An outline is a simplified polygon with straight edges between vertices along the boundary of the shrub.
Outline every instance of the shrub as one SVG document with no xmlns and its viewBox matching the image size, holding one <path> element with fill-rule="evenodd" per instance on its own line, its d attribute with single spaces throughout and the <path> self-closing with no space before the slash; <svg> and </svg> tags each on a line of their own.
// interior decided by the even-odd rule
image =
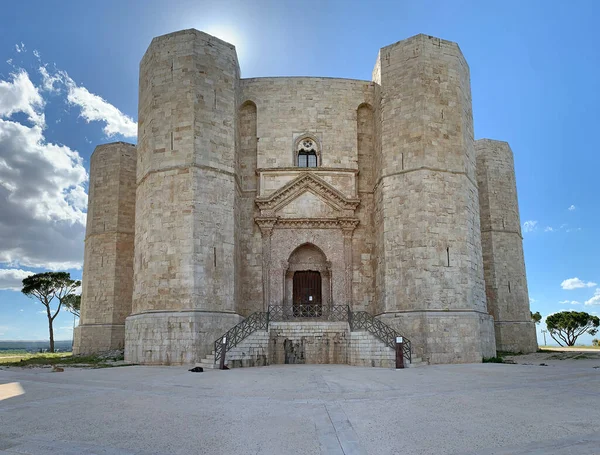
<svg viewBox="0 0 600 455">
<path fill-rule="evenodd" d="M 502 357 L 498 356 L 496 357 L 487 357 L 489 358 L 483 357 L 482 359 L 482 363 L 504 363 L 504 359 Z"/>
</svg>

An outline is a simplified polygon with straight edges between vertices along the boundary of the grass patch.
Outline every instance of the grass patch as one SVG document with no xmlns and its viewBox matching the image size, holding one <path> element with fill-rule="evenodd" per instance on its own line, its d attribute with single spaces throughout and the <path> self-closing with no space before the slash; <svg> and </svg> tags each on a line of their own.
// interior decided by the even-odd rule
<svg viewBox="0 0 600 455">
<path fill-rule="evenodd" d="M 48 362 L 52 362 L 56 363 L 56 361 L 62 358 L 67 358 L 72 356 L 72 354 L 63 352 L 59 353 L 29 353 L 25 351 L 19 352 L 5 352 L 0 353 L 0 365 L 5 365 L 10 366 L 13 364 L 23 362 L 27 362 L 31 361 L 35 363 L 39 359 L 47 359 Z"/>
<path fill-rule="evenodd" d="M 580 359 L 594 359 L 598 358 L 594 356 L 590 356 L 585 354 L 580 354 L 573 357 L 571 358 L 579 360 Z"/>
<path fill-rule="evenodd" d="M 508 356 L 519 356 L 526 355 L 522 352 L 501 351 L 497 351 L 497 357 L 502 358 Z"/>
<path fill-rule="evenodd" d="M 123 356 L 110 358 L 95 356 L 73 356 L 72 353 L 54 353 L 32 354 L 26 353 L 24 354 L 18 354 L 8 355 L 0 354 L 0 366 L 12 366 L 23 367 L 59 365 L 63 366 L 76 365 L 83 365 L 101 368 L 115 366 L 111 363 L 115 361 L 123 360 Z"/>
<path fill-rule="evenodd" d="M 504 363 L 504 359 L 500 356 L 495 356 L 497 357 L 483 357 L 482 359 L 482 363 Z"/>
</svg>

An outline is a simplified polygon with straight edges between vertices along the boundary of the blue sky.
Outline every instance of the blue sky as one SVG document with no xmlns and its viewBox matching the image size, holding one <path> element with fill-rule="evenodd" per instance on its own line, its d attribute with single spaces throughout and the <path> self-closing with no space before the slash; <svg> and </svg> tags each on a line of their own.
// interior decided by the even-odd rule
<svg viewBox="0 0 600 455">
<path fill-rule="evenodd" d="M 600 91 L 597 84 L 600 65 L 596 28 L 600 17 L 600 2 L 594 1 L 379 1 L 238 1 L 110 1 L 96 2 L 67 1 L 57 2 L 38 1 L 14 3 L 0 15 L 0 290 L 0 339 L 47 339 L 47 321 L 40 306 L 10 288 L 18 288 L 24 273 L 66 268 L 79 279 L 81 270 L 89 157 L 96 144 L 116 140 L 135 142 L 139 61 L 153 36 L 191 27 L 208 32 L 236 44 L 243 77 L 298 75 L 369 79 L 379 48 L 421 32 L 458 42 L 471 68 L 475 137 L 507 140 L 514 151 L 531 307 L 545 315 L 565 309 L 600 313 L 600 263 L 598 193 L 597 178 L 600 160 L 596 137 Z M 57 339 L 71 338 L 72 316 L 65 312 L 56 319 Z"/>
</svg>

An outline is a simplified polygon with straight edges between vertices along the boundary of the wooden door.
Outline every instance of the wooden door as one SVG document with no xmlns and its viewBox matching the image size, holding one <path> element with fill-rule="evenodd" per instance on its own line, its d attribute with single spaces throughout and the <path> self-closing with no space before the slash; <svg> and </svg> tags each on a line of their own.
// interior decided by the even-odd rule
<svg viewBox="0 0 600 455">
<path fill-rule="evenodd" d="M 301 317 L 319 317 L 322 315 L 321 276 L 319 272 L 313 271 L 298 271 L 294 273 L 293 282 L 293 308 L 294 316 Z"/>
</svg>

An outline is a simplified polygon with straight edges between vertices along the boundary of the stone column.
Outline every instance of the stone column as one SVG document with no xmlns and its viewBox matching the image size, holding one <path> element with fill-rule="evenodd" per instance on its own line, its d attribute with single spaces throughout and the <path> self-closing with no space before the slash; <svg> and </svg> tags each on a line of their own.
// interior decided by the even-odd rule
<svg viewBox="0 0 600 455">
<path fill-rule="evenodd" d="M 271 258 L 271 240 L 274 226 L 277 220 L 276 218 L 263 219 L 258 220 L 257 223 L 261 231 L 262 241 L 262 253 L 263 299 L 263 311 L 268 311 L 270 303 L 270 280 Z M 285 275 L 284 277 L 284 286 L 285 284 Z"/>
<path fill-rule="evenodd" d="M 338 305 L 349 305 L 351 309 L 353 308 L 352 295 L 353 297 L 352 288 L 352 248 L 353 234 L 355 229 L 358 224 L 358 220 L 341 220 L 340 223 L 343 237 L 344 251 L 344 265 L 345 271 L 344 275 L 345 283 L 345 302 L 337 302 Z"/>
</svg>

